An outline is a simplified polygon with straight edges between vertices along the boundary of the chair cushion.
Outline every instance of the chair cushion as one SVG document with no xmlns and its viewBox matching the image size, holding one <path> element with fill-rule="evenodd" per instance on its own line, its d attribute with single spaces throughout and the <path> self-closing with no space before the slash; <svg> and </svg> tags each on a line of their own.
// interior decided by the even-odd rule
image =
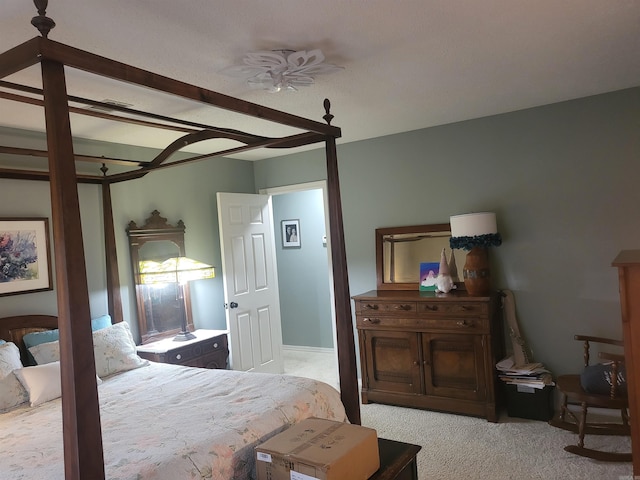
<svg viewBox="0 0 640 480">
<path fill-rule="evenodd" d="M 595 364 L 597 365 L 586 366 L 580 377 L 582 387 L 586 392 L 606 395 L 610 394 L 611 388 L 612 364 Z M 624 365 L 619 365 L 617 377 L 617 392 L 623 395 L 627 393 L 626 374 Z"/>
</svg>

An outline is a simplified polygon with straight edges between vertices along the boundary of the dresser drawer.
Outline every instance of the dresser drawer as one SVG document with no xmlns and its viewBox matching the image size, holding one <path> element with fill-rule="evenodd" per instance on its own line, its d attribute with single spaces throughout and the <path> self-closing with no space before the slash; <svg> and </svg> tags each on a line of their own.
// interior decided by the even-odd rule
<svg viewBox="0 0 640 480">
<path fill-rule="evenodd" d="M 407 318 L 388 316 L 377 316 L 374 312 L 368 315 L 356 315 L 356 322 L 357 328 L 368 328 L 391 327 L 411 327 L 415 326 L 416 320 L 415 318 Z"/>
<path fill-rule="evenodd" d="M 433 331 L 452 331 L 462 333 L 482 333 L 489 332 L 489 322 L 488 318 L 476 317 L 471 318 L 467 317 L 450 317 L 446 318 L 417 318 L 417 324 L 426 329 Z"/>
<path fill-rule="evenodd" d="M 487 318 L 472 317 L 474 318 L 462 317 L 432 318 L 410 317 L 379 316 L 373 314 L 369 315 L 357 315 L 356 320 L 357 328 L 363 329 L 376 328 L 399 328 L 414 329 L 418 331 L 422 331 L 429 330 L 465 332 L 483 333 L 489 329 L 489 322 Z"/>
<path fill-rule="evenodd" d="M 489 310 L 489 306 L 485 303 L 464 303 L 460 302 L 456 303 L 436 302 L 419 302 L 417 306 L 417 311 L 420 316 L 433 315 L 442 316 L 440 315 L 453 316 L 471 316 L 476 317 L 480 316 L 484 317 L 488 316 Z"/>
<path fill-rule="evenodd" d="M 356 312 L 369 315 L 375 314 L 398 315 L 406 315 L 408 314 L 413 315 L 416 311 L 416 302 L 386 302 L 364 301 L 358 301 L 356 304 Z"/>
</svg>

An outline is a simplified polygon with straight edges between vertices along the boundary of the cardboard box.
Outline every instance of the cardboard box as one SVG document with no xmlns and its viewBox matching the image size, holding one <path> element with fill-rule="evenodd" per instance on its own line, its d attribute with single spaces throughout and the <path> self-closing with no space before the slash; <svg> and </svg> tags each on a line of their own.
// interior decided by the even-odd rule
<svg viewBox="0 0 640 480">
<path fill-rule="evenodd" d="M 554 399 L 553 394 L 554 388 L 549 386 L 539 389 L 517 385 L 505 384 L 507 395 L 507 411 L 509 416 L 528 419 L 547 421 L 553 417 L 554 411 Z"/>
<path fill-rule="evenodd" d="M 257 480 L 345 480 L 366 480 L 378 470 L 380 466 L 377 436 L 377 432 L 373 429 L 356 425 L 316 418 L 309 418 L 291 427 L 256 447 Z"/>
</svg>

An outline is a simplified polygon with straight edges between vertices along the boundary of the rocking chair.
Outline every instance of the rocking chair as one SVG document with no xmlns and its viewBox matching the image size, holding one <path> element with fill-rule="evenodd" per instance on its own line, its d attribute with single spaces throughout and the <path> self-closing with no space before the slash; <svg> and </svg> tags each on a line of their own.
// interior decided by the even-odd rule
<svg viewBox="0 0 640 480">
<path fill-rule="evenodd" d="M 575 335 L 575 340 L 584 341 L 584 370 L 583 374 L 562 375 L 557 378 L 556 385 L 561 394 L 561 407 L 557 415 L 549 421 L 550 425 L 570 431 L 578 434 L 578 444 L 564 447 L 567 452 L 601 461 L 622 462 L 632 461 L 631 453 L 609 452 L 584 447 L 584 438 L 586 434 L 605 435 L 630 435 L 630 429 L 628 413 L 628 400 L 624 375 L 624 356 L 619 354 L 600 352 L 598 357 L 611 362 L 610 364 L 590 365 L 590 343 L 624 346 L 622 341 L 598 337 Z M 622 423 L 601 423 L 589 421 L 586 416 L 589 407 L 620 410 Z M 580 411 L 577 415 L 567 405 L 580 405 Z"/>
</svg>

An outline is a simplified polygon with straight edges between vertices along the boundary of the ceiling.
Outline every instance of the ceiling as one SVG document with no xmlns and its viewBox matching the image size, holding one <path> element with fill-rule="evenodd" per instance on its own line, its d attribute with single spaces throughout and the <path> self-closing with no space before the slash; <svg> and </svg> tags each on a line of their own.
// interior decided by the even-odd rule
<svg viewBox="0 0 640 480">
<path fill-rule="evenodd" d="M 640 85 L 640 0 L 347 0 L 187 0 L 50 0 L 46 14 L 58 24 L 48 36 L 53 40 L 205 88 L 322 122 L 324 97 L 332 100 L 333 124 L 343 129 L 339 144 L 507 112 Z M 250 88 L 244 80 L 221 72 L 227 67 L 240 63 L 246 52 L 283 48 L 298 50 L 322 49 L 328 62 L 344 67 L 341 71 L 316 77 L 316 84 L 293 93 L 271 93 Z M 173 116 L 192 115 L 209 124 L 263 134 L 261 127 L 227 114 L 210 117 L 194 106 L 141 92 L 139 88 L 122 87 L 83 74 L 68 80 L 69 92 L 97 100 L 115 100 L 140 109 Z M 128 144 L 164 148 L 174 137 L 126 126 L 99 127 L 89 118 L 73 116 L 73 135 Z M 40 34 L 29 24 L 37 9 L 28 0 L 3 0 L 0 9 L 0 50 L 6 50 Z M 44 130 L 41 109 L 1 100 L 0 126 Z M 33 68 L 6 79 L 36 86 L 37 69 Z M 283 151 L 258 151 L 237 156 L 251 160 L 281 155 Z"/>
</svg>

